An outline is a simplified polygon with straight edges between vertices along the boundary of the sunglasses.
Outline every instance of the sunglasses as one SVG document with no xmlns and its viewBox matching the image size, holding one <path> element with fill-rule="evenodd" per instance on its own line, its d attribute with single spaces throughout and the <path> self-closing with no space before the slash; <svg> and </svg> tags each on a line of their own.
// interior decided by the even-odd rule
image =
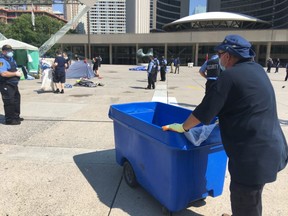
<svg viewBox="0 0 288 216">
<path fill-rule="evenodd" d="M 226 53 L 224 50 L 223 52 L 219 52 L 217 53 L 219 57 L 220 59 L 222 55 Z"/>
</svg>

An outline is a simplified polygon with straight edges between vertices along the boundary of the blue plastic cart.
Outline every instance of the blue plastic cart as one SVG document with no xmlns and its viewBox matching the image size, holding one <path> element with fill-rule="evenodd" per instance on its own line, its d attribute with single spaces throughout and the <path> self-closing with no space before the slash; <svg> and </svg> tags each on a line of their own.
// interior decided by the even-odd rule
<svg viewBox="0 0 288 216">
<path fill-rule="evenodd" d="M 158 200 L 161 204 L 171 212 L 179 211 L 188 207 L 191 202 L 204 199 L 208 196 L 216 197 L 222 194 L 227 161 L 227 157 L 224 151 L 220 136 L 219 127 L 215 127 L 210 136 L 198 148 L 190 143 L 183 134 L 168 131 L 162 131 L 161 126 L 177 122 L 182 122 L 191 114 L 191 110 L 171 105 L 158 102 L 140 102 L 134 103 L 111 105 L 109 112 L 109 117 L 113 119 L 116 155 L 116 160 L 119 165 L 123 166 L 124 177 L 129 186 L 133 187 L 139 184 Z"/>
</svg>

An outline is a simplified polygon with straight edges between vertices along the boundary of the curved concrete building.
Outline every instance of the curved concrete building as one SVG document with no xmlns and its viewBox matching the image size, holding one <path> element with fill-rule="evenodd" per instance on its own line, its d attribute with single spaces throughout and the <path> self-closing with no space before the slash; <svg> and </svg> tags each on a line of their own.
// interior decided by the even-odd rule
<svg viewBox="0 0 288 216">
<path fill-rule="evenodd" d="M 218 11 L 239 13 L 248 15 L 262 20 L 271 22 L 271 27 L 274 29 L 283 29 L 288 28 L 288 0 L 251 0 L 247 1 L 239 0 L 207 0 L 207 12 Z"/>
<path fill-rule="evenodd" d="M 163 26 L 163 30 L 171 32 L 172 31 L 195 31 L 199 30 L 203 31 L 208 30 L 226 30 L 232 29 L 230 30 L 249 29 L 267 29 L 271 27 L 271 23 L 266 21 L 261 20 L 247 15 L 237 13 L 225 12 L 208 12 L 206 13 L 202 13 L 196 14 L 189 16 L 184 17 L 178 20 L 176 20 Z"/>
</svg>

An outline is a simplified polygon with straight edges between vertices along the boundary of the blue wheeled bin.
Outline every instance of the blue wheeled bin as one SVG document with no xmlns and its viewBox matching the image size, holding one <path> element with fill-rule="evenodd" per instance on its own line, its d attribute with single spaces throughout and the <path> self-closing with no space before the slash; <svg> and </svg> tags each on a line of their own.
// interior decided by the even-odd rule
<svg viewBox="0 0 288 216">
<path fill-rule="evenodd" d="M 197 147 L 192 144 L 186 139 L 185 135 L 169 131 L 162 131 L 161 126 L 177 122 L 182 123 L 191 114 L 191 110 L 171 105 L 158 102 L 139 102 L 135 103 L 110 105 L 109 116 L 113 120 L 116 155 L 116 160 L 119 165 L 124 166 L 124 176 L 127 183 L 133 187 L 138 183 L 161 203 L 165 207 L 171 212 L 175 212 L 187 208 L 190 203 L 197 200 L 204 199 L 208 196 L 216 197 L 222 194 L 227 161 L 227 157 L 224 151 L 220 136 L 219 127 L 215 127 L 209 137 L 201 145 Z"/>
</svg>

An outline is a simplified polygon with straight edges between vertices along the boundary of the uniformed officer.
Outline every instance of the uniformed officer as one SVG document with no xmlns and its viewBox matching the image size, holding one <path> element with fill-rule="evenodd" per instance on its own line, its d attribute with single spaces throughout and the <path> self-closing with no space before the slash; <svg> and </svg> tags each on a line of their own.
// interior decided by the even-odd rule
<svg viewBox="0 0 288 216">
<path fill-rule="evenodd" d="M 148 85 L 146 89 L 155 89 L 155 83 L 154 81 L 156 70 L 154 66 L 155 66 L 154 58 L 151 54 L 149 57 L 149 61 L 147 69 L 148 83 Z"/>
<path fill-rule="evenodd" d="M 221 68 L 220 70 L 219 59 L 218 55 L 213 55 L 210 59 L 204 62 L 204 63 L 199 70 L 200 75 L 207 79 L 206 83 L 206 87 L 205 94 L 206 94 L 208 90 L 211 86 L 217 79 L 220 74 Z"/>
<path fill-rule="evenodd" d="M 9 45 L 4 45 L 2 48 L 2 52 L 0 55 L 0 89 L 4 105 L 5 119 L 5 125 L 19 125 L 24 118 L 20 118 L 20 93 L 18 87 L 18 83 L 20 78 L 22 74 L 21 72 L 17 70 L 17 66 L 16 62 L 13 58 L 13 48 Z"/>
<path fill-rule="evenodd" d="M 160 74 L 161 80 L 159 81 L 165 81 L 166 79 L 166 75 L 167 61 L 163 55 L 160 60 Z"/>
</svg>

